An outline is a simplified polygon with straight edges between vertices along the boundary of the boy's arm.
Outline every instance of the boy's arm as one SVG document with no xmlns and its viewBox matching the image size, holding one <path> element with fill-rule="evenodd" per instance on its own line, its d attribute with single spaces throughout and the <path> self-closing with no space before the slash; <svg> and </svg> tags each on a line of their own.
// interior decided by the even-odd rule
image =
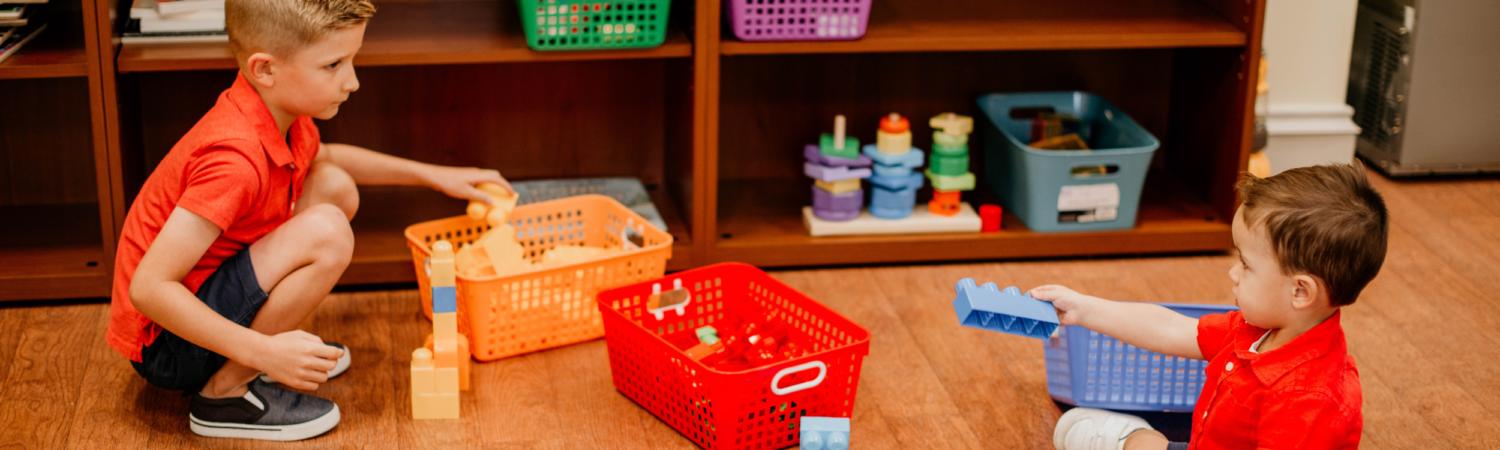
<svg viewBox="0 0 1500 450">
<path fill-rule="evenodd" d="M 496 183 L 513 193 L 512 187 L 496 170 L 476 168 L 447 167 L 421 163 L 346 144 L 324 143 L 314 161 L 328 161 L 338 166 L 348 173 L 357 185 L 422 185 L 431 187 L 455 198 L 480 201 L 489 204 L 491 200 L 490 195 L 474 187 L 481 183 Z"/>
<path fill-rule="evenodd" d="M 1080 294 L 1066 287 L 1054 285 L 1047 285 L 1033 289 L 1030 293 L 1034 298 L 1052 302 L 1059 312 L 1059 319 L 1063 325 L 1076 324 L 1146 350 L 1176 356 L 1203 360 L 1203 356 L 1197 341 L 1197 320 L 1175 312 L 1162 306 L 1143 303 L 1112 301 Z"/>
<path fill-rule="evenodd" d="M 211 309 L 184 286 L 181 282 L 222 232 L 212 221 L 180 207 L 175 209 L 141 260 L 130 283 L 129 296 L 136 310 L 161 326 L 188 341 L 247 366 L 263 371 L 295 388 L 314 390 L 319 382 L 326 381 L 326 374 L 336 363 L 337 349 L 323 344 L 317 337 L 299 330 L 272 336 L 267 336 L 233 322 Z"/>
</svg>

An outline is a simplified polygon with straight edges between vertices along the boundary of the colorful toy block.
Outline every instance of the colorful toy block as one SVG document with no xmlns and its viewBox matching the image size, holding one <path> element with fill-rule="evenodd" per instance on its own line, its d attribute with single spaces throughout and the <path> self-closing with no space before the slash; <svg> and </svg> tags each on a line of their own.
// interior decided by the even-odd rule
<svg viewBox="0 0 1500 450">
<path fill-rule="evenodd" d="M 973 132 L 973 121 L 972 117 L 959 115 L 955 113 L 948 112 L 930 118 L 928 125 L 935 129 L 954 136 L 967 135 Z"/>
<path fill-rule="evenodd" d="M 484 220 L 492 226 L 497 226 L 506 222 L 510 213 L 515 207 L 519 199 L 517 195 L 506 190 L 498 184 L 490 183 L 482 183 L 476 188 L 492 196 L 492 203 L 488 205 L 477 201 L 470 201 L 466 211 L 469 217 L 476 220 Z"/>
<path fill-rule="evenodd" d="M 982 286 L 977 286 L 973 278 L 963 278 L 955 286 L 956 295 L 953 303 L 959 322 L 964 326 L 1002 332 L 1027 337 L 1048 339 L 1060 324 L 1056 310 L 1051 303 L 1032 298 L 1029 293 L 1024 295 L 1014 286 L 1002 290 L 994 283 L 986 283 Z"/>
<path fill-rule="evenodd" d="M 847 450 L 849 446 L 850 432 L 850 418 L 803 416 L 800 420 L 799 429 L 800 445 L 803 450 Z"/>
<path fill-rule="evenodd" d="M 812 189 L 813 197 L 813 212 L 821 219 L 834 221 L 851 220 L 860 214 L 863 203 L 863 189 L 843 194 L 834 194 L 813 185 Z"/>
<path fill-rule="evenodd" d="M 939 143 L 935 143 L 933 149 L 934 156 L 939 155 L 955 156 L 962 155 L 967 155 L 969 150 L 967 145 L 947 145 Z M 948 136 L 945 133 L 935 133 L 938 135 Z"/>
<path fill-rule="evenodd" d="M 961 196 L 961 191 L 948 191 L 934 190 L 933 194 L 933 198 L 929 203 L 929 212 L 935 215 L 946 216 L 950 217 L 956 214 L 962 209 Z"/>
<path fill-rule="evenodd" d="M 907 119 L 894 112 L 880 120 L 876 146 L 878 152 L 889 154 L 903 154 L 911 148 L 912 137 L 910 131 L 910 125 Z"/>
<path fill-rule="evenodd" d="M 887 177 L 878 176 L 870 178 L 871 185 L 888 190 L 897 190 L 916 189 L 920 188 L 923 184 L 924 179 L 922 174 L 909 172 L 903 176 Z"/>
<path fill-rule="evenodd" d="M 888 189 L 878 186 L 873 188 L 870 202 L 869 211 L 872 216 L 882 219 L 891 220 L 903 219 L 909 217 L 913 212 L 918 188 L 894 189 Z M 919 183 L 921 179 L 919 174 L 911 174 L 916 175 Z"/>
<path fill-rule="evenodd" d="M 898 154 L 884 153 L 878 150 L 875 145 L 865 145 L 862 150 L 863 156 L 867 157 L 873 161 L 874 167 L 878 170 L 883 166 L 889 168 L 900 168 L 909 171 L 921 166 L 925 155 L 921 150 L 914 148 L 909 148 L 906 152 Z"/>
<path fill-rule="evenodd" d="M 935 153 L 932 157 L 929 169 L 930 173 L 943 176 L 962 176 L 969 173 L 969 157 L 967 154 L 952 156 L 946 155 L 939 153 Z"/>
<path fill-rule="evenodd" d="M 820 151 L 823 155 L 851 159 L 856 159 L 859 154 L 859 142 L 857 138 L 846 136 L 846 118 L 842 115 L 836 115 L 835 120 L 835 128 L 832 134 L 825 133 L 821 135 L 819 143 Z"/>
<path fill-rule="evenodd" d="M 450 391 L 440 391 L 437 370 L 434 365 L 432 353 L 424 347 L 414 350 L 410 369 L 412 382 L 411 390 L 413 418 L 418 420 L 437 419 L 459 419 L 459 395 L 457 389 Z M 449 374 L 444 372 L 445 378 Z"/>
<path fill-rule="evenodd" d="M 825 166 L 869 167 L 874 162 L 867 156 L 861 155 L 854 159 L 828 156 L 821 153 L 818 145 L 808 144 L 804 149 L 804 157 L 809 162 Z"/>
<path fill-rule="evenodd" d="M 854 179 L 859 179 L 868 178 L 872 173 L 870 168 L 856 168 L 836 166 L 824 166 L 814 163 L 808 162 L 804 164 L 804 174 L 809 177 L 819 181 L 832 182 Z"/>
<path fill-rule="evenodd" d="M 1002 222 L 1002 208 L 997 205 L 982 205 L 979 211 L 982 223 L 981 232 L 987 233 L 1000 231 Z"/>
<path fill-rule="evenodd" d="M 471 362 L 469 358 L 471 351 L 468 339 L 460 333 L 457 337 L 457 359 L 459 374 L 460 391 L 466 391 L 470 390 L 471 372 Z M 424 341 L 423 348 L 427 349 L 435 355 L 435 341 L 433 335 L 429 334 Z"/>
<path fill-rule="evenodd" d="M 949 146 L 951 147 L 962 146 L 966 146 L 968 141 L 968 134 L 958 135 L 949 134 L 939 130 L 933 131 L 933 140 L 935 145 Z"/>
<path fill-rule="evenodd" d="M 833 182 L 825 182 L 821 180 L 815 180 L 815 185 L 820 188 L 834 194 L 844 194 L 861 188 L 860 179 L 856 178 Z"/>
<path fill-rule="evenodd" d="M 927 177 L 931 180 L 931 184 L 935 190 L 950 191 L 965 191 L 972 190 L 975 185 L 975 178 L 974 174 L 970 172 L 966 172 L 962 175 L 955 176 L 951 175 L 942 175 L 934 173 L 929 168 L 926 172 Z"/>
</svg>

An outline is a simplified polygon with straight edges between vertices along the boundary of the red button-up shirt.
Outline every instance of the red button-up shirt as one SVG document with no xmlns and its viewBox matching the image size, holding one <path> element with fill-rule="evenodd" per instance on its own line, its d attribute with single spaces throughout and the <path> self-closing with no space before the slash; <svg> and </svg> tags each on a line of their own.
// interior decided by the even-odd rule
<svg viewBox="0 0 1500 450">
<path fill-rule="evenodd" d="M 225 261 L 290 219 L 308 170 L 321 145 L 319 132 L 309 116 L 298 117 L 288 131 L 290 143 L 282 136 L 267 106 L 245 77 L 237 73 L 235 83 L 220 95 L 214 107 L 174 146 L 144 184 L 127 215 L 117 252 L 111 303 L 111 315 L 106 337 L 107 343 L 132 361 L 141 361 L 141 348 L 153 342 L 163 329 L 135 309 L 128 296 L 130 282 L 139 262 L 177 206 L 208 219 L 223 231 L 181 282 L 193 293 Z"/>
<path fill-rule="evenodd" d="M 1362 429 L 1362 396 L 1358 373 L 1353 358 L 1348 355 L 1339 313 L 1282 346 L 1268 352 L 1256 353 L 1250 350 L 1268 331 L 1245 323 L 1239 311 L 1205 316 L 1199 320 L 1197 339 L 1203 356 L 1210 361 L 1206 369 L 1207 379 L 1194 411 L 1190 449 L 1354 449 L 1358 447 Z"/>
</svg>

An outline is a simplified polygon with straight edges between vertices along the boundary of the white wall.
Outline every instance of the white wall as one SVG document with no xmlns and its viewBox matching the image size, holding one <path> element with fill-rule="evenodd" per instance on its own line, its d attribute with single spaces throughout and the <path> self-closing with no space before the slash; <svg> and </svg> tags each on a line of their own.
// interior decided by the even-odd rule
<svg viewBox="0 0 1500 450">
<path fill-rule="evenodd" d="M 1354 154 L 1354 137 L 1358 132 L 1351 119 L 1353 109 L 1344 105 L 1355 18 L 1358 0 L 1268 0 L 1263 42 L 1269 62 L 1270 102 L 1269 140 L 1265 151 L 1270 160 L 1273 172 L 1326 162 L 1349 162 Z"/>
</svg>

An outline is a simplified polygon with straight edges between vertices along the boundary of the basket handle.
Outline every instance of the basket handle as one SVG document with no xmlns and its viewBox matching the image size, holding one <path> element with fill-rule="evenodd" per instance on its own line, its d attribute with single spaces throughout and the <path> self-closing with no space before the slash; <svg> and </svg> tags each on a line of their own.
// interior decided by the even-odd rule
<svg viewBox="0 0 1500 450">
<path fill-rule="evenodd" d="M 786 395 L 814 387 L 818 386 L 825 378 L 827 374 L 827 365 L 821 361 L 812 361 L 803 364 L 786 368 L 778 372 L 773 378 L 771 382 L 771 389 L 774 394 L 779 395 Z M 779 381 L 786 375 L 814 368 L 819 369 L 819 375 L 813 380 L 784 388 L 779 388 Z"/>
</svg>

